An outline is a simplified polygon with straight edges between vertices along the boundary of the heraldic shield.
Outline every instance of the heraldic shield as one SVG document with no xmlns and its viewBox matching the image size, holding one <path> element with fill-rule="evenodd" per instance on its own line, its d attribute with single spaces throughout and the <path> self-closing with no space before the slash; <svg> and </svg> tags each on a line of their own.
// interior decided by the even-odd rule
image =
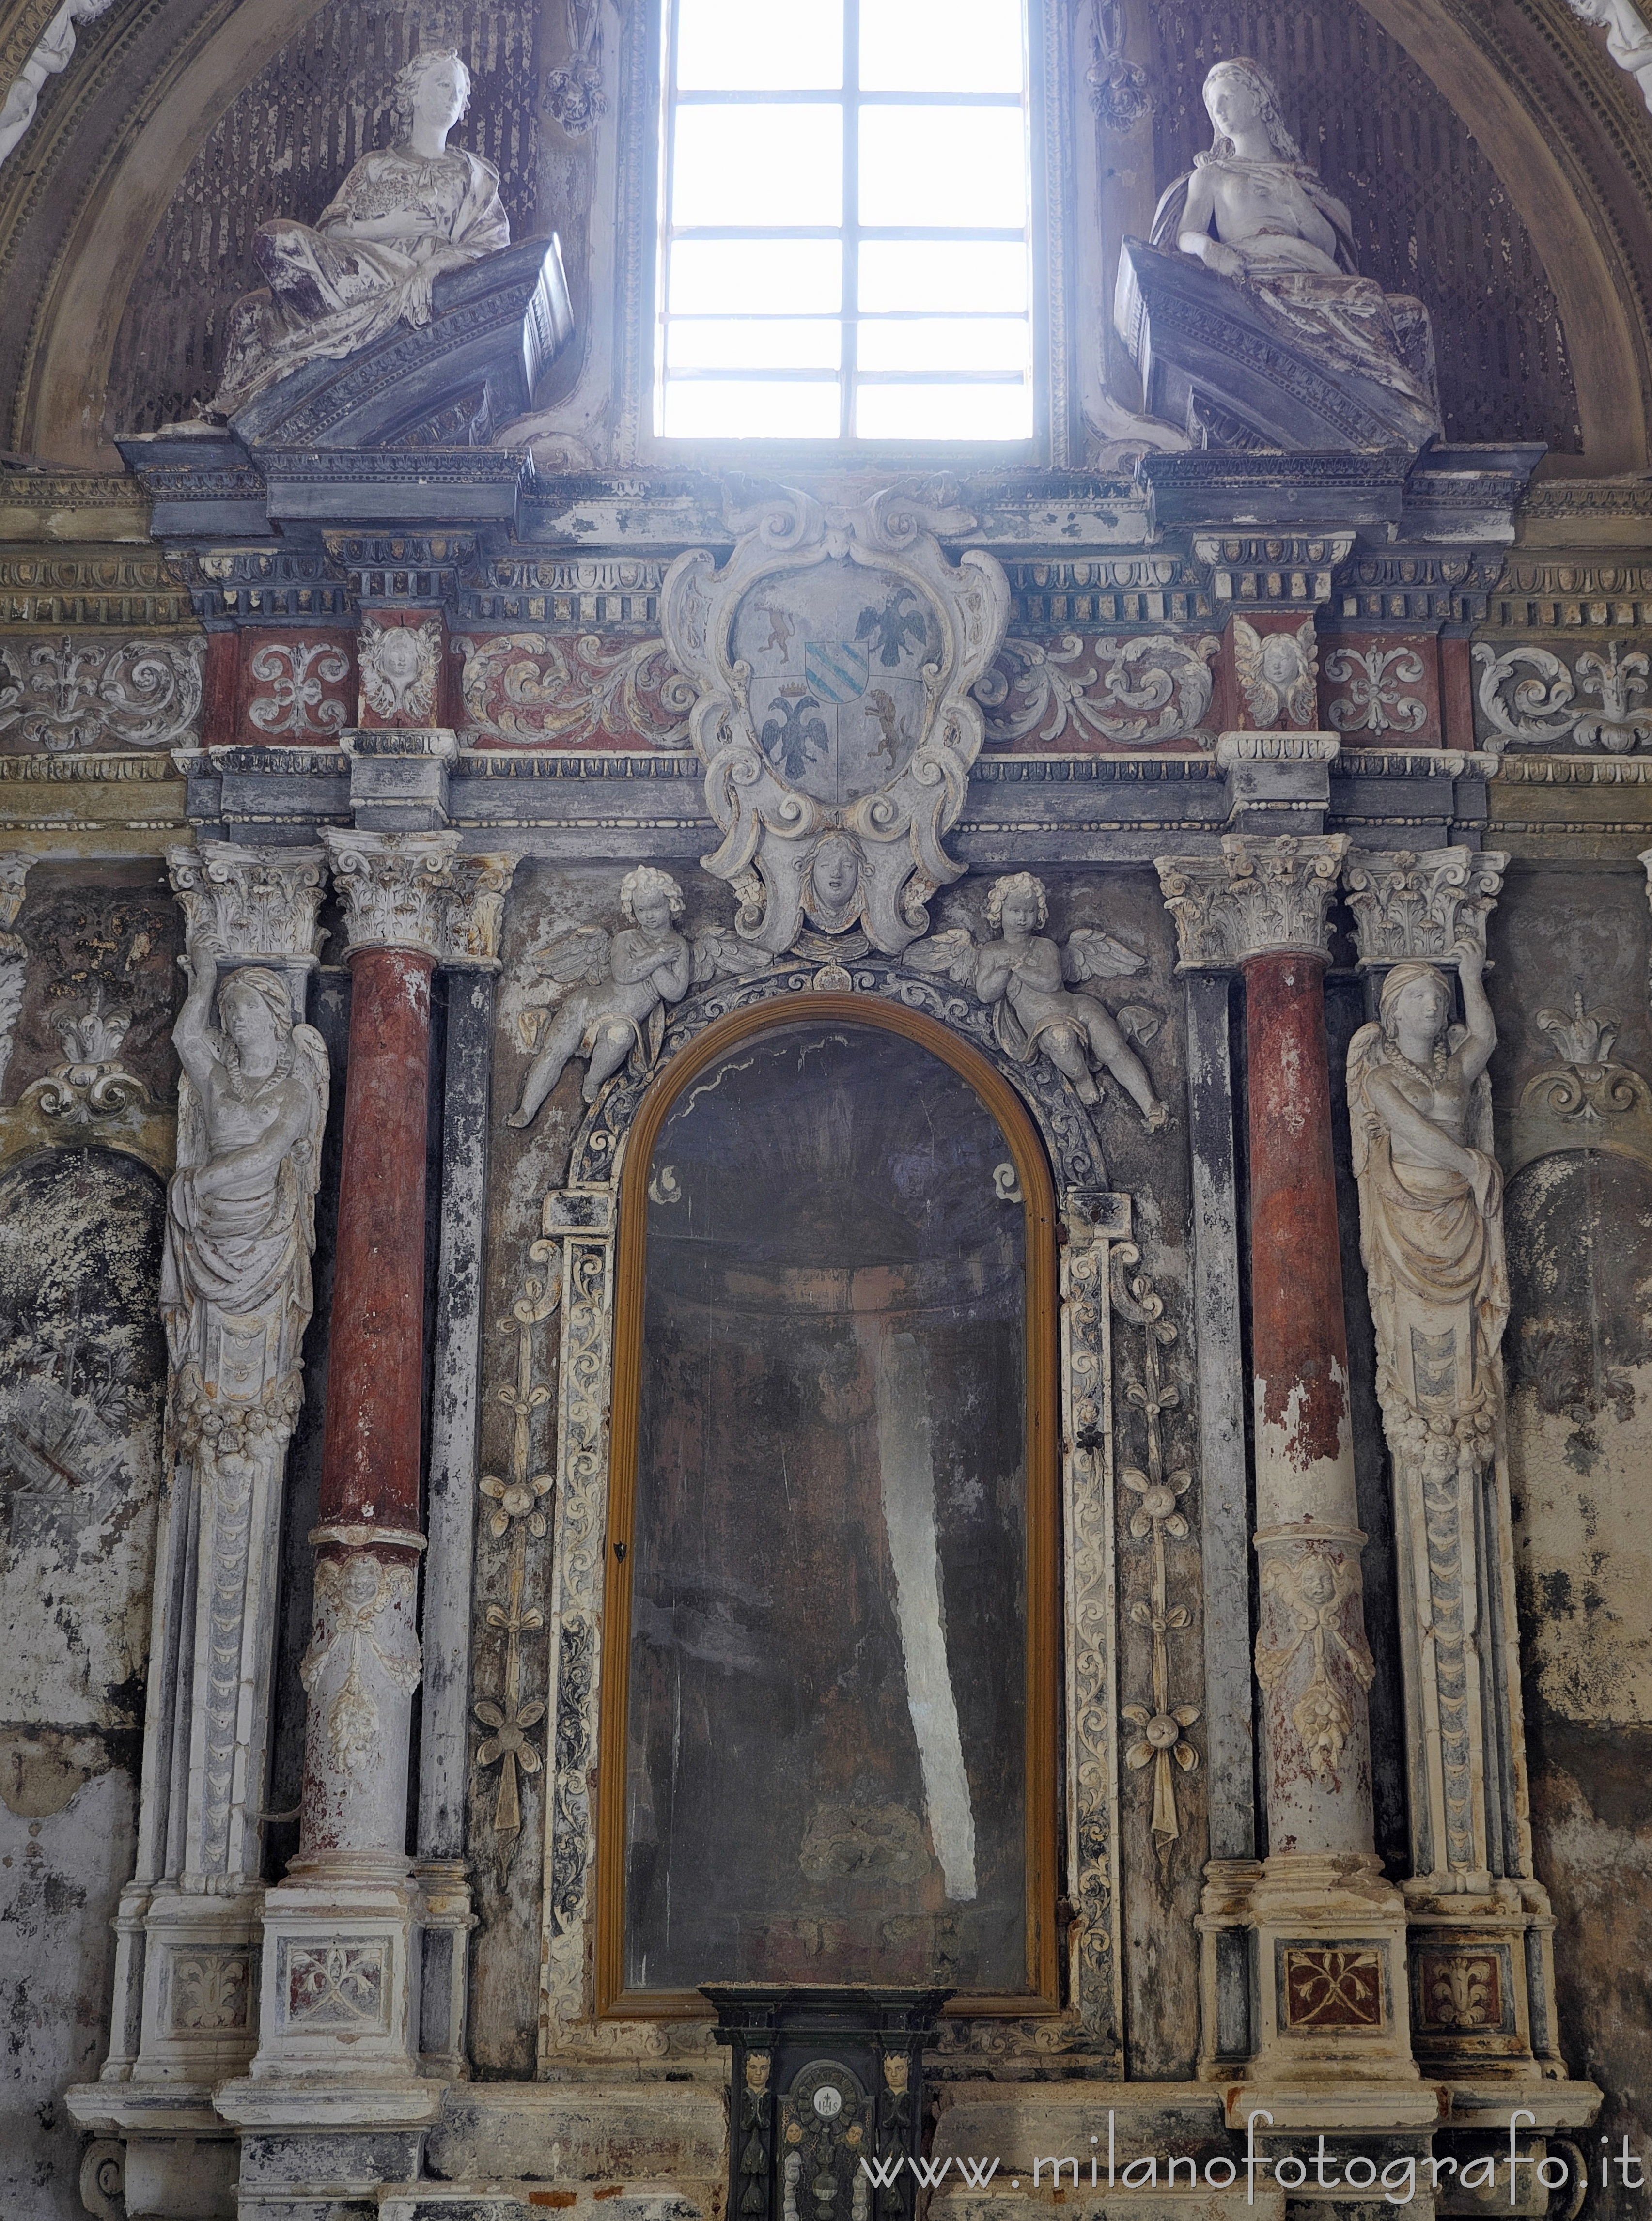
<svg viewBox="0 0 1652 2221">
<path fill-rule="evenodd" d="M 704 549 L 680 555 L 665 579 L 661 616 L 668 652 L 698 691 L 690 729 L 706 773 L 706 803 L 724 838 L 704 867 L 738 885 L 742 936 L 777 955 L 790 948 L 805 920 L 830 933 L 861 927 L 873 947 L 895 954 L 926 929 L 928 898 L 961 874 L 941 843 L 960 814 L 983 735 L 982 714 L 970 691 L 992 666 L 1006 623 L 1010 590 L 997 560 L 976 548 L 951 561 L 936 534 L 962 535 L 975 523 L 964 511 L 928 510 L 894 490 L 855 510 L 827 509 L 804 493 L 789 492 L 729 520 L 740 537 L 722 569 Z"/>
</svg>

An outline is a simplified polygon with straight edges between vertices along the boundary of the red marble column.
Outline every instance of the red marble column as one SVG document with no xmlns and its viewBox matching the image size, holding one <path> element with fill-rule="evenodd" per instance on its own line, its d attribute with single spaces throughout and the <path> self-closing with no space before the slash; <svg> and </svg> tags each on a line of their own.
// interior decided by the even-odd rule
<svg viewBox="0 0 1652 2221">
<path fill-rule="evenodd" d="M 299 1853 L 291 1874 L 307 1884 L 330 1873 L 390 1879 L 406 1873 L 407 1793 L 412 1697 L 421 1675 L 416 1602 L 421 1534 L 420 1488 L 431 983 L 451 882 L 454 835 L 329 835 L 337 885 L 349 918 L 353 992 L 321 1495 L 312 1638 L 301 1671 L 309 1699 Z"/>
<path fill-rule="evenodd" d="M 1374 1847 L 1372 1795 L 1357 1518 L 1323 1002 L 1324 956 L 1297 950 L 1250 954 L 1245 961 L 1257 1534 L 1261 1596 L 1258 1657 L 1270 1853 L 1369 1854 Z"/>
</svg>

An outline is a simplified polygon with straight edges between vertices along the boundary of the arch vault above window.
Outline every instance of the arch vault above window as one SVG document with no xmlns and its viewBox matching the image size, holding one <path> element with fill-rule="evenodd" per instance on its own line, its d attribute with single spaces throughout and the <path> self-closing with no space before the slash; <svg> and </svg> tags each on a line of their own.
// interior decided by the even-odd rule
<svg viewBox="0 0 1652 2221">
<path fill-rule="evenodd" d="M 1026 442 L 1034 433 L 1026 0 L 667 0 L 664 10 L 661 231 L 655 353 L 656 429 L 666 439 Z"/>
</svg>

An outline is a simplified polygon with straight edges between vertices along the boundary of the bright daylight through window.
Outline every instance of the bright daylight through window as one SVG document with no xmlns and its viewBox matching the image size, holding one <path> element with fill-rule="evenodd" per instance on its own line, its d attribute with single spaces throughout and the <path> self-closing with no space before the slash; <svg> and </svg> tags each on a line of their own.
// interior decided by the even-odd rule
<svg viewBox="0 0 1652 2221">
<path fill-rule="evenodd" d="M 1032 435 L 1024 0 L 666 0 L 662 260 L 657 362 L 659 430 L 668 438 L 1018 441 Z"/>
</svg>

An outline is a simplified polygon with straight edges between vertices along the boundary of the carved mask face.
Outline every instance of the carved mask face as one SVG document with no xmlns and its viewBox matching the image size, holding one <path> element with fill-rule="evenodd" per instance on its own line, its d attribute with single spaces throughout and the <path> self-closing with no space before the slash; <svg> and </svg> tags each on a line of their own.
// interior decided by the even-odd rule
<svg viewBox="0 0 1652 2221">
<path fill-rule="evenodd" d="M 397 627 L 388 629 L 381 634 L 374 654 L 381 675 L 392 685 L 403 688 L 418 677 L 422 660 L 418 638 L 410 628 Z"/>
<path fill-rule="evenodd" d="M 1316 1555 L 1310 1557 L 1303 1566 L 1298 1577 L 1298 1592 L 1304 1601 L 1311 1607 L 1321 1609 L 1333 1599 L 1336 1590 L 1334 1570 L 1323 1558 Z"/>
<path fill-rule="evenodd" d="M 849 843 L 841 840 L 824 841 L 816 854 L 813 867 L 813 885 L 817 898 L 823 906 L 834 910 L 840 910 L 856 894 L 860 878 L 859 855 Z"/>
</svg>

